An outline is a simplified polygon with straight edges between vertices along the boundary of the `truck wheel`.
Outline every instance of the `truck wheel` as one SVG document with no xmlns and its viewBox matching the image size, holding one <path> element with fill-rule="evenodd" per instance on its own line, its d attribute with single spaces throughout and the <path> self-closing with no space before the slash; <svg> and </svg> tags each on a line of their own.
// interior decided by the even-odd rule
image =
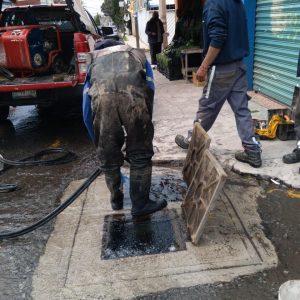
<svg viewBox="0 0 300 300">
<path fill-rule="evenodd" d="M 1 121 L 6 120 L 9 114 L 9 106 L 0 106 L 0 119 Z"/>
</svg>

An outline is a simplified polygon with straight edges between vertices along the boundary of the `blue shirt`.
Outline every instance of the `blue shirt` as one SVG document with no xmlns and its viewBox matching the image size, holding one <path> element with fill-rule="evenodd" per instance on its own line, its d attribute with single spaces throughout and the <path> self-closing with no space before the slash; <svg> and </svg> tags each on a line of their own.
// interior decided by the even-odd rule
<svg viewBox="0 0 300 300">
<path fill-rule="evenodd" d="M 209 46 L 220 49 L 222 49 L 215 61 L 214 64 L 221 64 L 228 63 L 240 60 L 249 55 L 249 48 L 248 35 L 246 11 L 243 2 L 240 0 L 207 0 L 204 7 L 203 18 L 204 44 L 204 54 L 207 53 Z"/>
</svg>

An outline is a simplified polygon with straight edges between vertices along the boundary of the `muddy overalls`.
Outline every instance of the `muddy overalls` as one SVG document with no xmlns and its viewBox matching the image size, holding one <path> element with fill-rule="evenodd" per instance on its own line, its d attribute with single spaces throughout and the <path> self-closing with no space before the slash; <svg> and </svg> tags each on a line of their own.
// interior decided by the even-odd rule
<svg viewBox="0 0 300 300">
<path fill-rule="evenodd" d="M 95 51 L 90 54 L 89 83 L 89 88 L 85 88 L 85 93 L 91 98 L 91 108 L 90 119 L 92 127 L 86 123 L 90 133 L 92 133 L 101 168 L 104 172 L 107 185 L 111 193 L 111 203 L 113 211 L 123 209 L 123 196 L 120 167 L 124 164 L 124 156 L 121 150 L 125 141 L 126 149 L 126 156 L 130 164 L 130 195 L 132 203 L 132 216 L 139 216 L 151 213 L 165 207 L 166 203 L 162 201 L 156 202 L 150 200 L 149 195 L 151 184 L 153 147 L 152 143 L 154 132 L 152 117 L 154 90 L 153 77 L 151 67 L 142 51 L 126 46 L 114 46 L 99 51 Z"/>
</svg>

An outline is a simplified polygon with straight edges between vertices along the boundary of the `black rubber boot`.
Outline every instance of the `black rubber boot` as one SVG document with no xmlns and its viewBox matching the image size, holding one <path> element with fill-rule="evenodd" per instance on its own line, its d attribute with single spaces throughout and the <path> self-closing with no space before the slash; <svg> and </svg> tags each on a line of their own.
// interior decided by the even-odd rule
<svg viewBox="0 0 300 300">
<path fill-rule="evenodd" d="M 108 188 L 111 193 L 111 199 L 110 197 L 111 206 L 113 210 L 122 210 L 123 208 L 123 203 L 124 195 L 122 191 L 121 190 L 122 186 L 121 185 L 121 175 L 120 170 L 115 170 L 113 171 L 106 171 L 105 173 L 105 177 L 106 183 Z"/>
<path fill-rule="evenodd" d="M 175 143 L 180 147 L 185 150 L 189 148 L 189 146 L 192 136 L 192 130 L 189 130 L 188 133 L 187 137 L 185 137 L 181 135 L 177 135 L 175 138 Z"/>
<path fill-rule="evenodd" d="M 286 164 L 292 164 L 300 162 L 300 147 L 299 149 L 298 147 L 294 149 L 292 153 L 284 155 L 283 158 L 283 162 Z"/>
<path fill-rule="evenodd" d="M 131 212 L 133 217 L 139 217 L 151 214 L 157 211 L 161 210 L 167 206 L 167 202 L 164 200 L 153 201 L 149 199 L 150 190 L 151 184 L 152 168 L 153 167 L 149 166 L 141 169 L 130 170 L 130 195 L 132 203 L 132 210 Z"/>
<path fill-rule="evenodd" d="M 241 162 L 247 163 L 252 166 L 252 167 L 257 168 L 261 167 L 262 163 L 261 157 L 261 153 L 259 152 L 255 152 L 244 150 L 246 151 L 239 151 L 235 153 L 235 159 Z"/>
</svg>

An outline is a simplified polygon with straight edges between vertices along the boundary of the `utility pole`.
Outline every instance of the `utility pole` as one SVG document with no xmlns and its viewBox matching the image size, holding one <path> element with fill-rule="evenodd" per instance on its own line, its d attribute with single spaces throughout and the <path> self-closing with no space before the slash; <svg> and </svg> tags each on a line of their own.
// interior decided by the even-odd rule
<svg viewBox="0 0 300 300">
<path fill-rule="evenodd" d="M 163 36 L 163 48 L 166 48 L 168 45 L 168 30 L 167 25 L 166 8 L 166 0 L 159 0 L 159 13 L 161 21 L 163 22 L 165 33 Z"/>
<path fill-rule="evenodd" d="M 139 2 L 137 1 L 135 1 L 135 10 L 134 15 L 135 23 L 136 39 L 136 46 L 139 50 L 140 46 L 140 42 L 139 31 L 138 16 L 138 12 L 139 6 L 138 8 Z"/>
</svg>

